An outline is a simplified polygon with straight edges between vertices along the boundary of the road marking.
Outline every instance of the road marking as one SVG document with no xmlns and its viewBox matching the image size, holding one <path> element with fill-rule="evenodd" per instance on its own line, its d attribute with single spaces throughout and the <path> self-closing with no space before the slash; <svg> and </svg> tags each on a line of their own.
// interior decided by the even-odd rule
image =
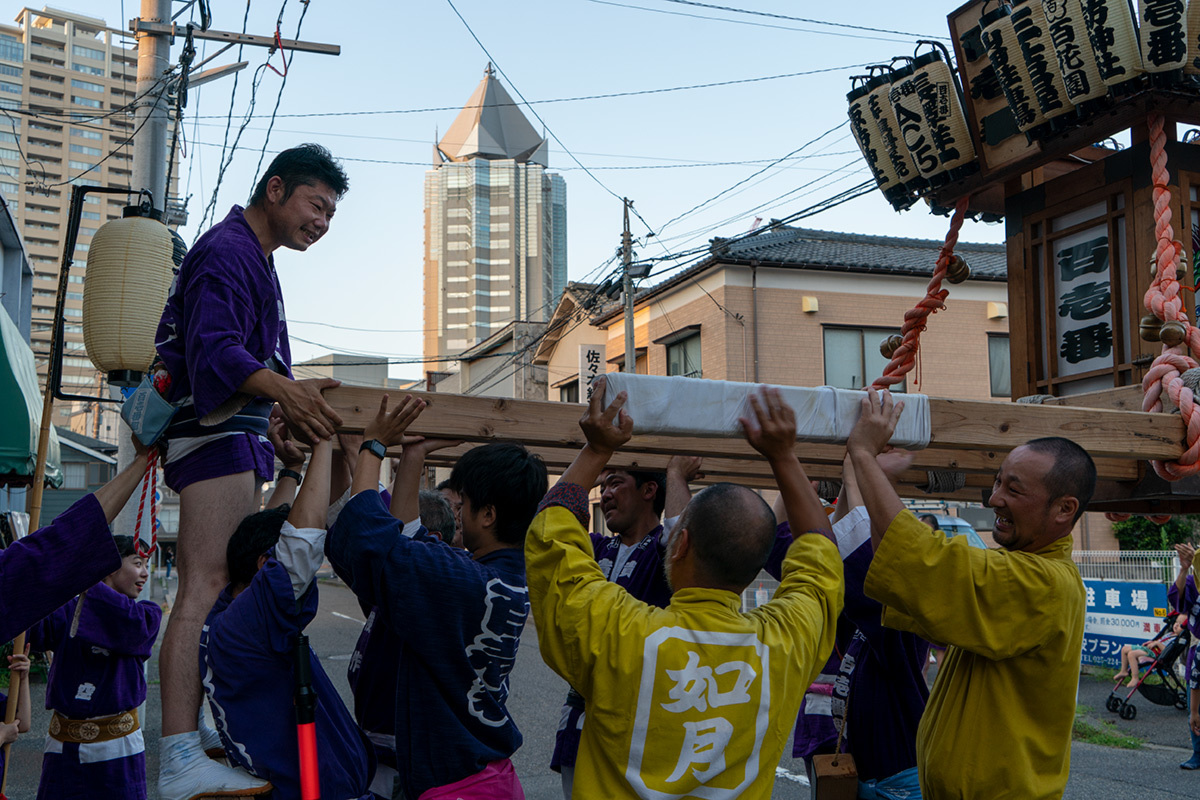
<svg viewBox="0 0 1200 800">
<path fill-rule="evenodd" d="M 810 786 L 809 780 L 806 776 L 793 773 L 782 767 L 776 767 L 776 777 L 794 782 L 804 786 Z"/>
<path fill-rule="evenodd" d="M 355 622 L 361 623 L 363 621 L 354 617 L 334 611 L 329 612 L 334 616 Z"/>
</svg>

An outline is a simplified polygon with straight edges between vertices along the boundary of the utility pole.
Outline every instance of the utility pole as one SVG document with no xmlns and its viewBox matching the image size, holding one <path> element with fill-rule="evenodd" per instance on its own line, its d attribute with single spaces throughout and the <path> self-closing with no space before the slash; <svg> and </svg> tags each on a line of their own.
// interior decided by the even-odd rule
<svg viewBox="0 0 1200 800">
<path fill-rule="evenodd" d="M 132 188 L 135 193 L 144 190 L 151 193 L 155 207 L 165 213 L 167 187 L 166 182 L 168 133 L 167 91 L 168 83 L 164 75 L 169 68 L 171 37 L 165 33 L 152 33 L 138 30 L 136 36 L 138 53 L 136 86 L 135 137 L 132 149 Z M 169 22 L 171 15 L 171 0 L 141 0 L 140 19 Z M 114 533 L 136 536 L 135 526 L 136 501 L 132 497 L 113 522 Z M 135 451 L 129 429 L 121 424 L 118 428 L 118 471 L 134 461 Z"/>
<path fill-rule="evenodd" d="M 625 372 L 636 373 L 636 365 L 634 329 L 634 309 L 633 280 L 631 272 L 632 254 L 632 241 L 630 229 L 629 212 L 631 201 L 627 198 L 623 198 L 624 214 L 622 241 L 623 273 L 623 287 L 625 303 Z"/>
</svg>

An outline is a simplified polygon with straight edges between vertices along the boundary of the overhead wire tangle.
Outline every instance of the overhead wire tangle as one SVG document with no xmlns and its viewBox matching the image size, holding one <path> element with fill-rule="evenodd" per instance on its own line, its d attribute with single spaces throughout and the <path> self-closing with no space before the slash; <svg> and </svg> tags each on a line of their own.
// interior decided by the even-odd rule
<svg viewBox="0 0 1200 800">
<path fill-rule="evenodd" d="M 858 69 L 870 66 L 874 61 L 773 75 L 652 89 L 635 90 L 536 100 L 524 100 L 494 104 L 495 107 L 515 107 L 598 100 L 661 94 L 777 80 Z M 279 119 L 298 118 L 398 115 L 457 111 L 482 106 L 456 106 L 424 107 L 406 109 L 312 112 L 280 114 Z M 206 115 L 198 119 L 220 119 L 222 115 Z"/>
<path fill-rule="evenodd" d="M 290 63 L 284 59 L 284 70 L 281 76 L 281 81 L 264 140 L 251 185 L 251 190 L 256 185 L 261 167 L 266 154 L 269 141 L 275 123 L 283 92 L 287 82 Z M 293 39 L 299 41 L 302 26 L 309 7 L 310 0 L 301 0 L 302 8 Z M 275 34 L 276 42 L 280 47 L 281 59 L 284 55 L 280 38 L 280 27 L 288 0 L 284 0 L 277 22 Z"/>
<path fill-rule="evenodd" d="M 226 154 L 232 122 L 240 72 L 234 72 L 230 96 L 230 103 L 226 116 L 226 121 L 221 154 L 219 160 L 220 165 L 216 181 L 193 240 L 193 244 L 205 228 L 215 209 L 222 181 L 229 164 L 233 159 L 232 153 L 226 161 Z M 258 79 L 263 67 L 259 67 L 252 82 L 250 102 L 250 111 L 253 111 Z M 244 36 L 248 28 L 248 19 L 251 7 L 251 0 L 246 0 L 246 4 L 241 31 Z M 237 61 L 241 61 L 245 45 L 238 45 Z M 233 146 L 236 153 L 236 145 L 241 133 L 240 130 Z"/>
<path fill-rule="evenodd" d="M 611 0 L 587 0 L 596 4 L 682 17 L 723 22 L 748 26 L 854 39 L 891 42 L 903 44 L 911 44 L 913 39 L 903 39 L 886 36 L 877 36 L 834 30 L 822 30 L 746 20 L 677 11 L 618 2 Z"/>
<path fill-rule="evenodd" d="M 787 158 L 796 155 L 830 134 L 849 124 L 849 120 L 846 120 L 829 129 L 778 159 L 765 166 L 727 188 L 678 215 L 659 227 L 658 234 L 679 220 L 699 210 L 782 162 Z"/>
</svg>

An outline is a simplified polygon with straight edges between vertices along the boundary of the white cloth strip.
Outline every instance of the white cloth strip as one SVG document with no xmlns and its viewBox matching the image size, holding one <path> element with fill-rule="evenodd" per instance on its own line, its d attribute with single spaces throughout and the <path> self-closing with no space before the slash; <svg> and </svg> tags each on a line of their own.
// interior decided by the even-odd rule
<svg viewBox="0 0 1200 800">
<path fill-rule="evenodd" d="M 299 598 L 312 583 L 324 559 L 324 544 L 326 530 L 318 528 L 297 529 L 292 523 L 284 521 L 276 548 L 276 558 L 285 568 L 289 575 L 295 598 Z"/>
<path fill-rule="evenodd" d="M 718 438 L 742 436 L 739 417 L 754 418 L 747 396 L 761 388 L 759 384 L 609 372 L 606 376 L 605 405 L 610 404 L 619 391 L 627 391 L 628 398 L 625 408 L 633 419 L 635 433 Z M 783 398 L 795 411 L 797 423 L 797 440 L 822 443 L 845 443 L 859 416 L 864 392 L 826 387 L 780 387 Z M 904 408 L 890 444 L 904 449 L 919 450 L 928 446 L 931 432 L 929 401 L 927 395 L 903 394 L 896 397 L 904 402 Z"/>
</svg>

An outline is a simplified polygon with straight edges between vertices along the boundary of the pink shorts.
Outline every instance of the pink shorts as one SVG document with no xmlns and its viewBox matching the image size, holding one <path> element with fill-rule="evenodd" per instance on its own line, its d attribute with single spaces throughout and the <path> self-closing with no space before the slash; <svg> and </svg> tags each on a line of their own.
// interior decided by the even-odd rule
<svg viewBox="0 0 1200 800">
<path fill-rule="evenodd" d="M 503 760 L 492 762 L 482 771 L 452 784 L 430 789 L 421 794 L 417 800 L 524 800 L 525 796 L 510 759 Z"/>
</svg>

